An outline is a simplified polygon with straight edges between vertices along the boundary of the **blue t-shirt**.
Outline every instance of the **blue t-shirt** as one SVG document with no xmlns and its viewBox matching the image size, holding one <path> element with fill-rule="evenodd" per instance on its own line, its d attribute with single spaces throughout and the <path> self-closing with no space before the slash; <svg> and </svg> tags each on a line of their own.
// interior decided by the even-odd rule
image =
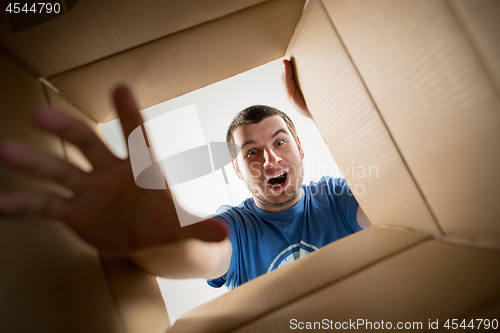
<svg viewBox="0 0 500 333">
<path fill-rule="evenodd" d="M 229 236 L 232 246 L 232 254 L 230 266 L 227 273 L 223 276 L 213 280 L 207 280 L 208 284 L 214 287 L 220 287 L 224 284 L 230 290 L 265 273 L 287 264 L 332 242 L 362 229 L 357 222 L 356 216 L 358 204 L 344 179 L 325 176 L 317 183 L 312 182 L 308 185 L 302 185 L 302 198 L 297 204 L 285 211 L 278 213 L 268 213 L 258 208 L 251 197 L 235 207 L 223 206 L 217 211 L 217 215 L 230 226 Z"/>
</svg>

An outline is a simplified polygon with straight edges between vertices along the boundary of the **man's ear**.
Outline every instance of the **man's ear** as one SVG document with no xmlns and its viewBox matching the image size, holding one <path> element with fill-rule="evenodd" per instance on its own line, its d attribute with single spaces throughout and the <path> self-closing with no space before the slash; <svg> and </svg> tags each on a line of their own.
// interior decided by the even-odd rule
<svg viewBox="0 0 500 333">
<path fill-rule="evenodd" d="M 236 160 L 232 160 L 231 162 L 234 170 L 239 179 L 241 179 L 242 181 L 243 178 L 240 171 L 239 170 Z"/>
<path fill-rule="evenodd" d="M 299 137 L 297 135 L 296 140 L 297 144 L 301 158 L 303 159 L 305 155 L 304 156 L 304 152 L 301 145 Z"/>
</svg>

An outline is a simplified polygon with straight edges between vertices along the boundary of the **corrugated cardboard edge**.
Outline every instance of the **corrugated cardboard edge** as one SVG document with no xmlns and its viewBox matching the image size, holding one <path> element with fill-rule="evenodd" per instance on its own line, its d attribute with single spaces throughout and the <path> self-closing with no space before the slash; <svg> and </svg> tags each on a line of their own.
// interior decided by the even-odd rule
<svg viewBox="0 0 500 333">
<path fill-rule="evenodd" d="M 48 78 L 51 83 L 80 109 L 102 124 L 116 118 L 110 98 L 111 91 L 119 84 L 127 84 L 134 92 L 141 109 L 151 106 L 238 74 L 282 56 L 291 37 L 303 8 L 304 0 L 272 0 L 253 6 L 218 19 L 166 37 L 130 50 L 59 75 Z"/>
<path fill-rule="evenodd" d="M 296 75 L 309 108 L 338 165 L 345 171 L 344 176 L 359 203 L 373 224 L 380 225 L 401 226 L 409 229 L 418 230 L 439 237 L 443 234 L 403 157 L 364 83 L 363 78 L 351 60 L 329 17 L 320 1 L 311 0 L 308 5 L 292 39 L 286 54 L 293 61 Z M 377 174 L 360 177 L 348 168 L 368 171 L 372 166 L 376 166 Z M 366 190 L 358 193 L 358 189 Z"/>
<path fill-rule="evenodd" d="M 327 13 L 332 19 L 340 36 L 374 101 L 418 188 L 446 237 L 466 240 L 472 243 L 500 247 L 500 207 L 497 203 L 500 197 L 500 103 L 493 87 L 471 45 L 446 1 L 388 1 L 366 2 L 359 1 L 323 0 Z M 487 35 L 480 40 L 496 40 Z M 469 2 L 473 8 L 476 2 Z"/>
<path fill-rule="evenodd" d="M 482 250 L 472 247 L 454 245 L 428 239 L 355 273 L 347 278 L 328 285 L 294 302 L 288 303 L 275 311 L 270 312 L 240 328 L 230 332 L 288 332 L 293 329 L 291 320 L 294 319 L 298 322 L 322 322 L 324 318 L 334 323 L 355 322 L 359 319 L 372 323 L 371 327 L 363 325 L 357 329 L 371 331 L 378 327 L 373 325 L 377 321 L 379 330 L 381 321 L 392 324 L 391 329 L 395 329 L 398 323 L 421 323 L 420 329 L 427 329 L 430 321 L 439 320 L 439 327 L 442 328 L 446 320 L 456 318 L 469 313 L 484 315 L 483 319 L 498 319 L 498 303 L 500 288 L 497 282 L 500 277 L 500 251 Z"/>
<path fill-rule="evenodd" d="M 421 233 L 404 230 L 398 230 L 374 226 L 330 244 L 307 256 L 240 286 L 226 294 L 181 316 L 172 327 L 172 332 L 224 332 L 236 330 L 282 308 L 300 301 L 303 298 L 316 293 L 326 286 L 338 283 L 377 263 L 415 246 L 430 239 L 428 235 Z M 271 328 L 264 331 L 272 331 Z"/>
<path fill-rule="evenodd" d="M 155 40 L 221 17 L 268 0 L 201 0 L 161 1 L 111 0 L 109 1 L 80 1 L 74 9 L 58 18 L 32 28 L 16 33 L 11 32 L 6 11 L 0 12 L 0 42 L 12 51 L 18 58 L 23 60 L 45 77 L 52 76 L 131 49 Z"/>
</svg>

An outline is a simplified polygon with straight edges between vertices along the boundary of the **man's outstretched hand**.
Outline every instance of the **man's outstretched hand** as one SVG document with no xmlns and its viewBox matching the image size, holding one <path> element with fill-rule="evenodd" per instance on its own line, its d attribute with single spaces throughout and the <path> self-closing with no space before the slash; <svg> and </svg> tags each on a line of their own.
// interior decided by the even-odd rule
<svg viewBox="0 0 500 333">
<path fill-rule="evenodd" d="M 14 141 L 5 142 L 0 145 L 0 161 L 16 169 L 63 185 L 74 193 L 73 198 L 66 198 L 52 193 L 42 192 L 4 193 L 0 194 L 0 215 L 26 213 L 33 213 L 63 220 L 85 240 L 104 252 L 119 254 L 128 254 L 141 250 L 157 246 L 171 244 L 181 240 L 194 238 L 209 242 L 218 242 L 226 238 L 227 232 L 223 225 L 213 220 L 208 220 L 186 227 L 180 226 L 169 190 L 148 190 L 140 188 L 135 184 L 130 161 L 117 158 L 88 126 L 64 113 L 47 108 L 36 110 L 33 116 L 36 125 L 76 145 L 85 155 L 93 166 L 93 172 L 87 173 L 61 159 L 40 153 L 28 147 Z M 131 92 L 127 88 L 119 87 L 114 91 L 113 98 L 126 139 L 134 129 L 144 123 Z"/>
<path fill-rule="evenodd" d="M 283 60 L 284 70 L 281 79 L 284 90 L 287 98 L 290 103 L 299 113 L 308 118 L 313 119 L 311 114 L 308 109 L 302 94 L 296 83 L 294 73 L 293 66 L 290 60 Z"/>
</svg>

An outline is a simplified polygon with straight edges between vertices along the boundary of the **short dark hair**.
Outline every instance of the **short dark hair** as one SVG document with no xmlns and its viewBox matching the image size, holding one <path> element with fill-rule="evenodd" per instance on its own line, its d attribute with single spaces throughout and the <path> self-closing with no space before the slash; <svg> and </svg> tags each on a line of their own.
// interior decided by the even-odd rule
<svg viewBox="0 0 500 333">
<path fill-rule="evenodd" d="M 236 159 L 237 153 L 237 149 L 234 143 L 234 139 L 233 134 L 236 129 L 244 125 L 250 124 L 254 124 L 258 123 L 264 119 L 269 117 L 278 115 L 284 120 L 295 141 L 297 136 L 295 127 L 293 123 L 289 117 L 283 112 L 273 107 L 268 106 L 264 105 L 253 105 L 239 112 L 234 118 L 229 126 L 226 137 L 226 141 L 228 145 L 229 150 L 233 159 Z"/>
</svg>

